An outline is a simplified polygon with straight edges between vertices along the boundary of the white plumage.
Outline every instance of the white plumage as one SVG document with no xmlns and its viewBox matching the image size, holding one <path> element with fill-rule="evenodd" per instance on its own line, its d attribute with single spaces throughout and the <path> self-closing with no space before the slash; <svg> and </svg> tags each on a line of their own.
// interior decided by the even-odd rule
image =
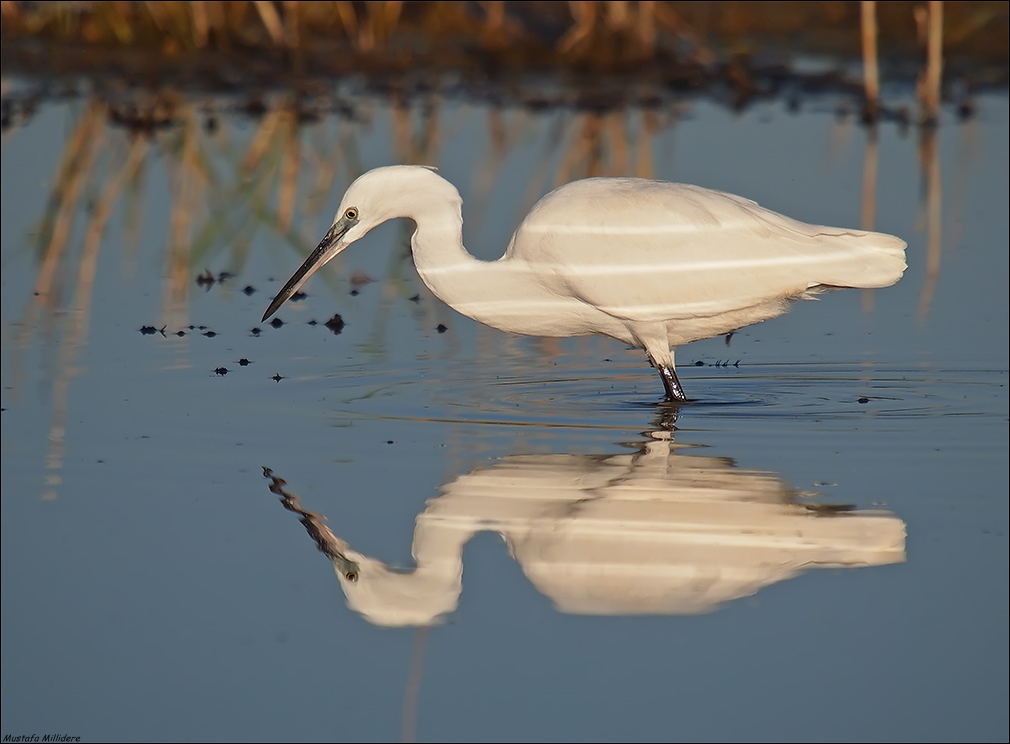
<svg viewBox="0 0 1010 744">
<path fill-rule="evenodd" d="M 502 331 L 538 336 L 606 335 L 645 349 L 661 376 L 669 399 L 686 400 L 675 371 L 673 351 L 676 346 L 728 332 L 784 313 L 791 302 L 836 287 L 884 288 L 896 282 L 905 270 L 904 241 L 891 235 L 806 224 L 776 213 L 740 197 L 695 186 L 635 178 L 591 178 L 567 184 L 542 197 L 516 231 L 504 255 L 496 261 L 480 261 L 467 252 L 462 243 L 462 200 L 456 188 L 428 167 L 400 165 L 374 169 L 359 177 L 348 189 L 325 238 L 274 299 L 263 318 L 269 317 L 320 267 L 380 223 L 399 217 L 411 218 L 417 226 L 410 245 L 419 275 L 435 295 L 459 312 Z"/>
</svg>

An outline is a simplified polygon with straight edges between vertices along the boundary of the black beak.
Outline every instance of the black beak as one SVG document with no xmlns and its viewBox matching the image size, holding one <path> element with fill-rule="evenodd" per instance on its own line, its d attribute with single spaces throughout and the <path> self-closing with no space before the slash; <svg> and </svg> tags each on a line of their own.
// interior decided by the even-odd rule
<svg viewBox="0 0 1010 744">
<path fill-rule="evenodd" d="M 286 302 L 315 271 L 339 253 L 342 248 L 334 249 L 353 224 L 341 217 L 330 229 L 310 255 L 286 283 L 279 293 L 273 299 L 263 316 L 261 322 L 265 321 L 270 317 Z"/>
</svg>

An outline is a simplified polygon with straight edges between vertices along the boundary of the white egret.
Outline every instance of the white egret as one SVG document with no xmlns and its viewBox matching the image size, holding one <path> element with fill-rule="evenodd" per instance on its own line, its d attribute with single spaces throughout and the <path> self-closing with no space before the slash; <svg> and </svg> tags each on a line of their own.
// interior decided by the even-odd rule
<svg viewBox="0 0 1010 744">
<path fill-rule="evenodd" d="M 345 192 L 328 233 L 268 306 L 262 320 L 271 316 L 315 271 L 382 222 L 403 216 L 417 225 L 410 244 L 418 274 L 434 295 L 458 312 L 497 329 L 518 334 L 559 337 L 599 333 L 644 349 L 660 374 L 669 400 L 687 400 L 673 364 L 675 346 L 729 332 L 783 314 L 794 299 L 808 298 L 825 289 L 845 287 L 874 288 L 895 284 L 905 270 L 904 241 L 892 235 L 806 224 L 768 210 L 744 198 L 695 186 L 635 178 L 592 178 L 569 183 L 543 197 L 519 226 L 500 260 L 484 262 L 470 255 L 462 244 L 462 200 L 457 189 L 427 166 L 402 165 L 377 168 L 358 177 Z"/>
</svg>

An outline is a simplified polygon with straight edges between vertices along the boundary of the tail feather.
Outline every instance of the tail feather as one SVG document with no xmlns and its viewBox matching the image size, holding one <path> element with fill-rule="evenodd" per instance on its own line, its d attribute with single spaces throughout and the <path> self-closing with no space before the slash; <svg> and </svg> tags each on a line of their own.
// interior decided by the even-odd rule
<svg viewBox="0 0 1010 744">
<path fill-rule="evenodd" d="M 880 288 L 892 285 L 898 281 L 907 267 L 905 256 L 906 242 L 894 236 L 881 233 L 853 231 L 839 236 L 838 261 L 827 264 L 823 273 L 816 284 L 829 287 Z"/>
</svg>

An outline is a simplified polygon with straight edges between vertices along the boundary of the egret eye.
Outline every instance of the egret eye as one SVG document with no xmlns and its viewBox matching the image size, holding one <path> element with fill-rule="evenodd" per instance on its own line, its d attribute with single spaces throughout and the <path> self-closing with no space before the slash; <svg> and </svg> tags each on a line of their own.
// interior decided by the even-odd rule
<svg viewBox="0 0 1010 744">
<path fill-rule="evenodd" d="M 358 579 L 358 573 L 352 570 L 348 570 L 344 575 L 345 579 L 351 583 L 356 583 Z"/>
<path fill-rule="evenodd" d="M 345 219 L 352 221 L 358 219 L 358 211 L 355 207 L 350 207 L 345 211 L 344 215 Z"/>
</svg>

